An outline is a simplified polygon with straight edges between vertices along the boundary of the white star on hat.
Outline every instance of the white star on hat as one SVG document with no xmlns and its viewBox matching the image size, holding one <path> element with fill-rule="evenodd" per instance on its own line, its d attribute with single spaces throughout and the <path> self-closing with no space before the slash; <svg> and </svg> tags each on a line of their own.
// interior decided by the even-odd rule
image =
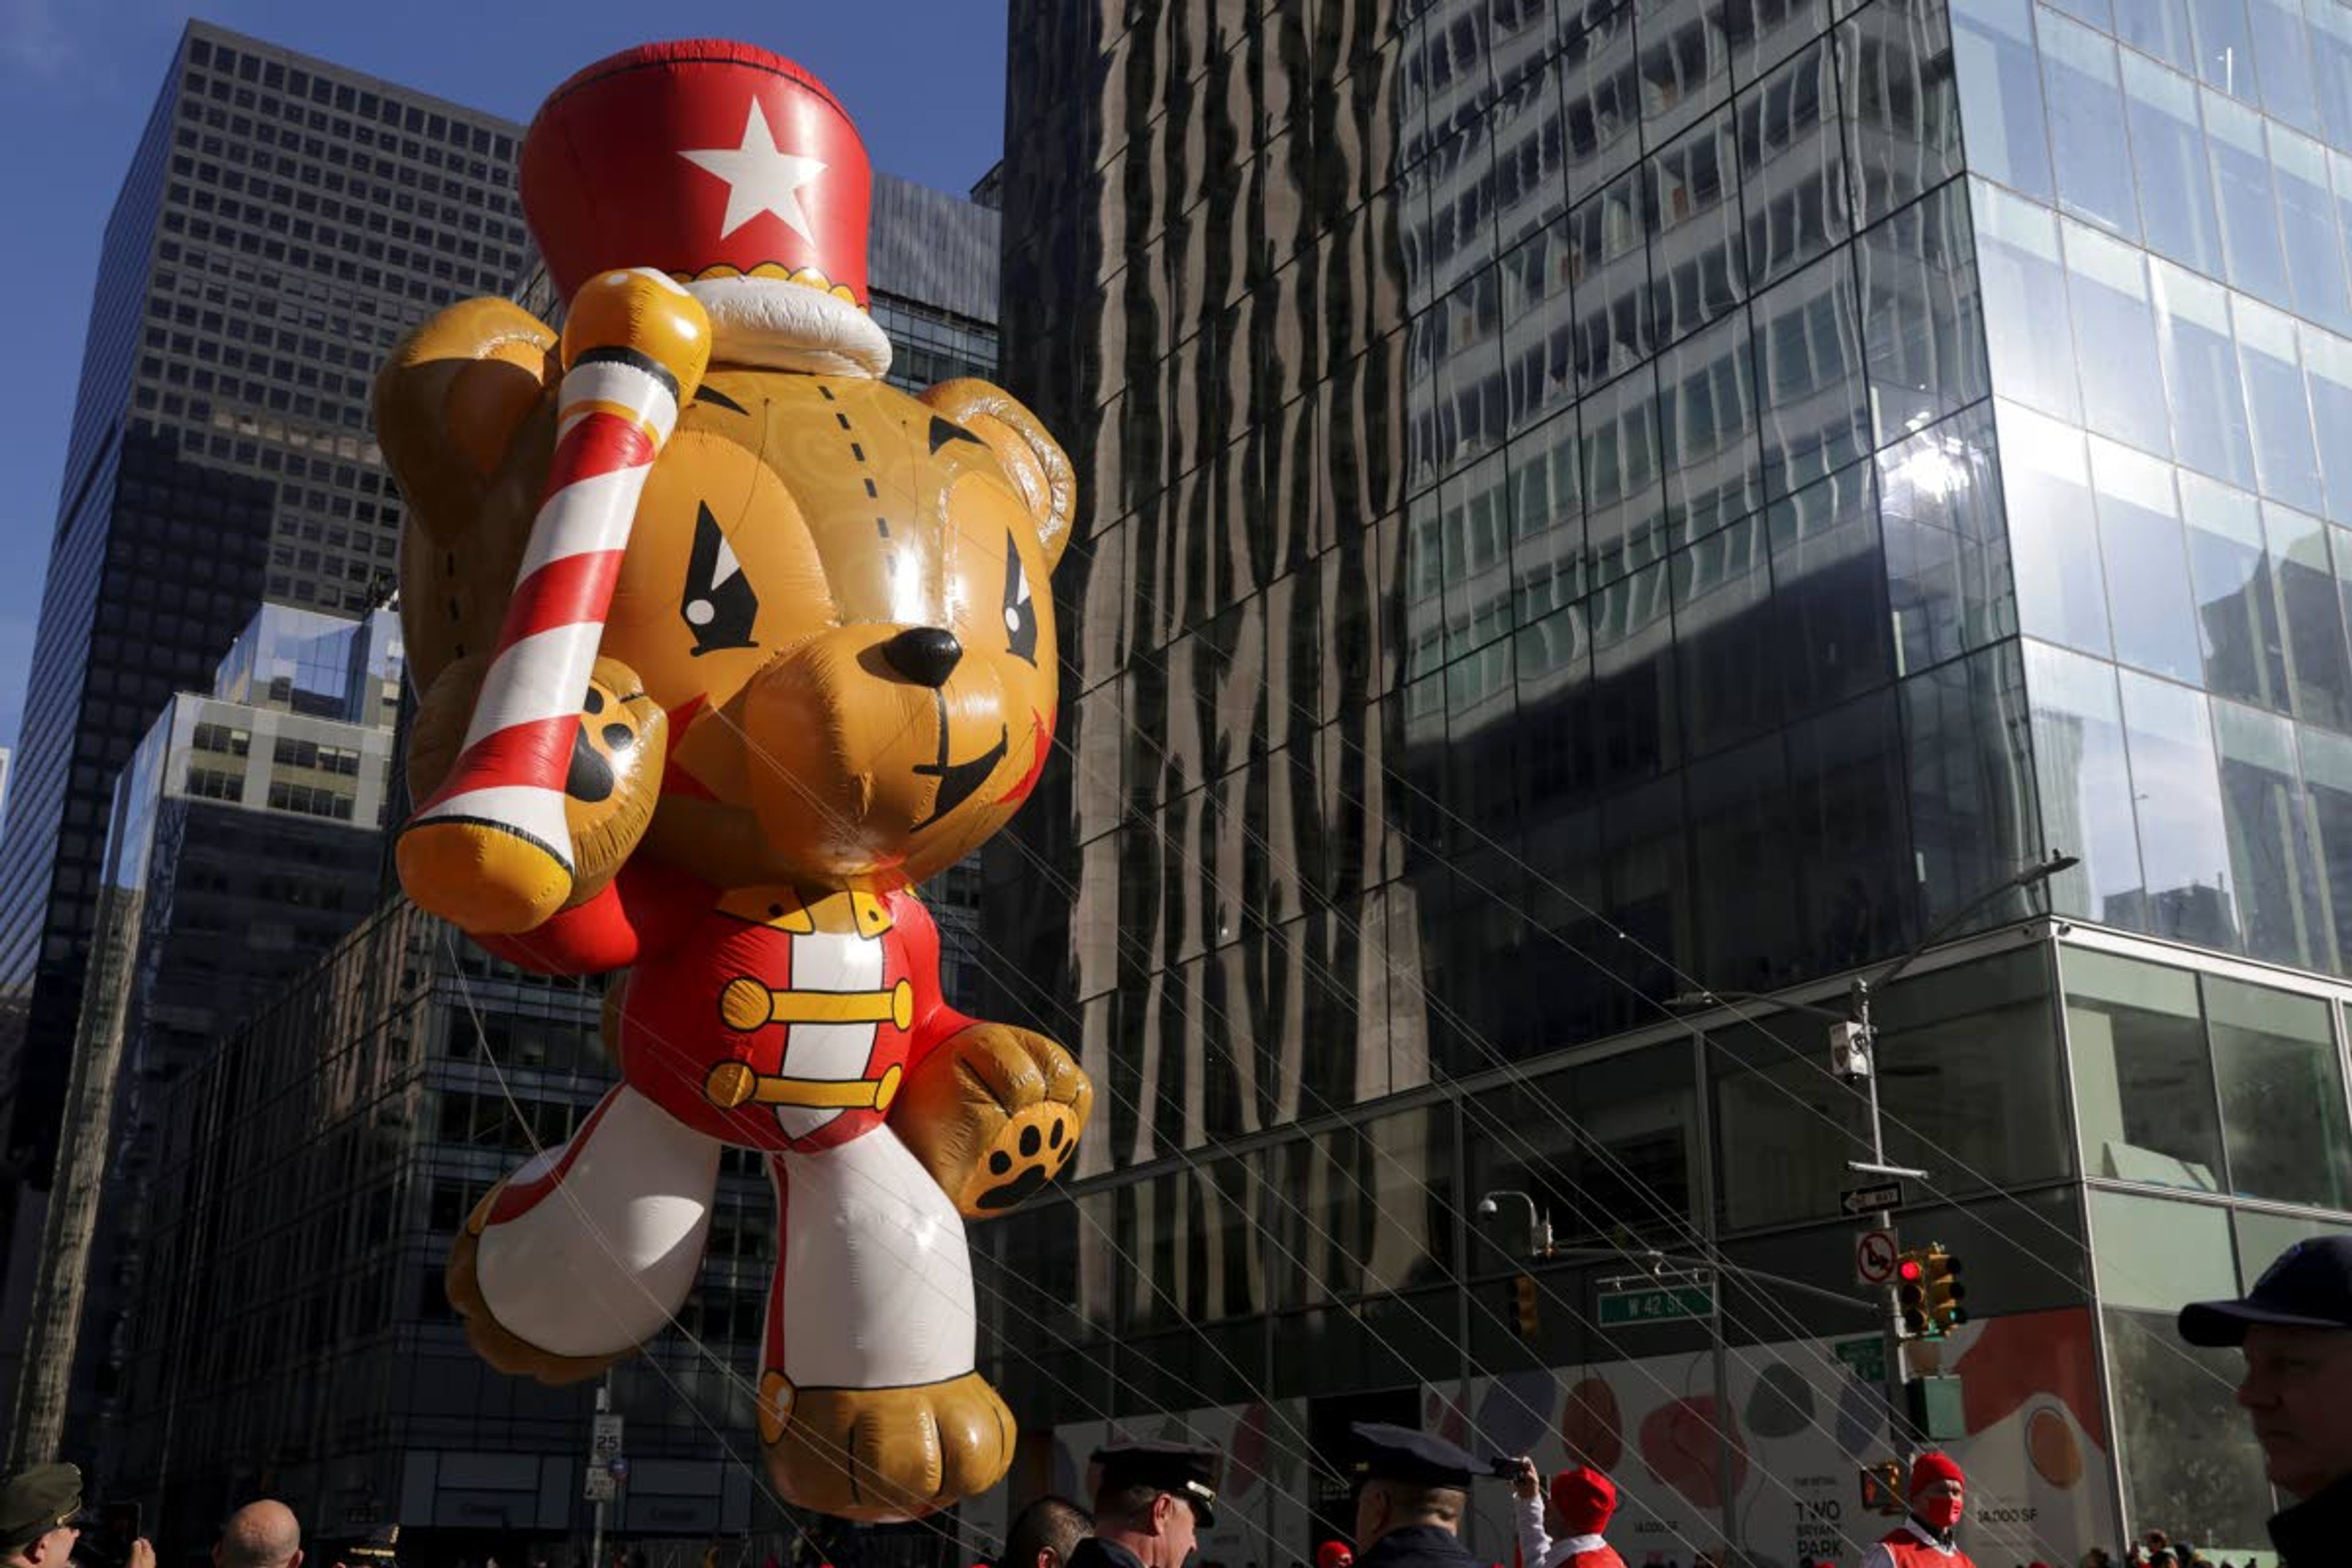
<svg viewBox="0 0 2352 1568">
<path fill-rule="evenodd" d="M 774 215 L 812 244 L 816 241 L 800 201 L 799 192 L 828 166 L 821 160 L 783 153 L 777 146 L 757 96 L 752 97 L 741 143 L 738 148 L 681 151 L 679 155 L 729 184 L 730 195 L 720 236 L 722 240 L 762 212 Z"/>
</svg>

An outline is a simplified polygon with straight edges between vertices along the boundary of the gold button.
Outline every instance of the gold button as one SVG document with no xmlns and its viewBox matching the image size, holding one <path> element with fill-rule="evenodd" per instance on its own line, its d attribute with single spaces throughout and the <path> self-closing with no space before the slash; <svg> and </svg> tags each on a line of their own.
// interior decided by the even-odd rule
<svg viewBox="0 0 2352 1568">
<path fill-rule="evenodd" d="M 902 1068 L 895 1064 L 887 1068 L 875 1089 L 874 1108 L 877 1113 L 887 1113 L 899 1086 L 902 1076 Z"/>
<path fill-rule="evenodd" d="M 730 1060 L 715 1066 L 706 1079 L 705 1096 L 713 1104 L 722 1109 L 734 1110 L 752 1098 L 757 1089 L 757 1075 L 744 1063 Z"/>
<path fill-rule="evenodd" d="M 769 987 L 751 976 L 740 976 L 728 982 L 719 997 L 719 1010 L 726 1027 L 737 1032 L 748 1032 L 763 1026 L 771 1021 L 772 1015 L 772 994 Z"/>
</svg>

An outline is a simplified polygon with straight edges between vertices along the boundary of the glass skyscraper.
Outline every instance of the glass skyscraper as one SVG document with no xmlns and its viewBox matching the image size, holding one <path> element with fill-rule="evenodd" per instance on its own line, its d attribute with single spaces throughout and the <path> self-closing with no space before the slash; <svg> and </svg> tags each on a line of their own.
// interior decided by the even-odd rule
<svg viewBox="0 0 2352 1568">
<path fill-rule="evenodd" d="M 1856 1089 L 1832 1077 L 1819 1023 L 1769 1003 L 1676 1018 L 1678 994 L 1765 990 L 1842 1014 L 1845 980 L 1938 939 L 1879 999 L 1889 1161 L 1922 1167 L 1901 1232 L 1968 1255 L 1974 1324 L 1913 1356 L 1962 1382 L 1979 1560 L 2062 1560 L 2152 1525 L 2239 1555 L 2272 1504 L 2220 1358 L 2173 1340 L 2168 1312 L 2190 1295 L 2234 1293 L 2292 1236 L 2352 1227 L 2352 1123 L 2343 1064 L 2352 882 L 2347 613 L 2352 493 L 2352 9 L 2337 0 L 1283 0 L 1276 5 L 1013 5 L 1004 176 L 1004 378 L 1070 445 L 1086 521 L 1057 580 L 1067 680 L 1056 767 L 989 870 L 990 963 L 1037 1026 L 1076 1047 L 1102 1091 L 1076 1193 L 1003 1226 L 991 1300 L 1012 1404 L 1036 1438 L 1012 1493 L 1075 1475 L 1099 1433 L 1159 1411 L 1225 1447 L 1251 1490 L 1209 1558 L 1287 1562 L 1349 1527 L 1336 1439 L 1349 1415 L 1425 1421 L 1513 1451 L 1594 1458 L 1628 1488 L 1627 1537 L 1660 1563 L 1728 1545 L 1776 1563 L 1859 1552 L 1853 1467 L 1887 1443 L 1869 1316 L 1765 1283 L 1853 1278 L 1844 1162 L 1872 1157 Z M 2042 892 L 1973 902 L 2053 850 L 2081 858 Z M 1653 1250 L 1717 1277 L 1696 1310 L 1657 1283 Z M 1521 1202 L 1547 1215 L 1565 1249 L 1532 1257 Z M 1498 1504 L 1475 1548 L 1503 1551 Z"/>
<path fill-rule="evenodd" d="M 23 1034 L 0 1067 L 0 1144 L 25 1175 L 12 1196 L 16 1226 L 35 1225 L 55 1152 L 115 779 L 173 693 L 200 689 L 261 601 L 352 615 L 379 599 L 391 575 L 399 510 L 365 420 L 372 368 L 400 332 L 450 300 L 511 286 L 525 246 L 509 171 L 518 128 L 504 121 L 201 23 L 190 23 L 172 60 L 107 226 L 73 420 L 0 859 L 0 987 L 26 1010 Z"/>
</svg>

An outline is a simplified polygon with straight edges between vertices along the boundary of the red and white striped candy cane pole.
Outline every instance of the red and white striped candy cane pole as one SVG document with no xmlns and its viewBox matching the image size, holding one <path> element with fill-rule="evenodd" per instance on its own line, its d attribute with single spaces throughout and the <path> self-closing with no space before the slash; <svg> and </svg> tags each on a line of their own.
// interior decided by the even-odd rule
<svg viewBox="0 0 2352 1568">
<path fill-rule="evenodd" d="M 587 687 L 637 504 L 648 472 L 708 366 L 711 330 L 701 304 L 666 275 L 643 268 L 601 274 L 577 291 L 563 331 L 556 447 L 511 596 L 458 758 L 446 779 L 404 826 L 396 850 L 402 882 L 418 904 L 471 931 L 487 934 L 528 931 L 559 910 L 572 892 L 573 852 L 564 810 L 564 785 Z"/>
</svg>

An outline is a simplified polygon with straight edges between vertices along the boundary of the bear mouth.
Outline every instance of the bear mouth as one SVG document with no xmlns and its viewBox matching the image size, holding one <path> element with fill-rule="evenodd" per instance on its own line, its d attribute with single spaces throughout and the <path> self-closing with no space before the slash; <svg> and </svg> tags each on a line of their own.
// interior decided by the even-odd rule
<svg viewBox="0 0 2352 1568">
<path fill-rule="evenodd" d="M 919 831 L 947 816 L 980 789 L 1004 758 L 1009 748 L 1009 730 L 1002 723 L 996 744 L 981 756 L 959 764 L 949 762 L 950 740 L 944 695 L 938 695 L 940 721 L 938 762 L 915 765 L 912 771 L 919 775 L 937 776 L 939 784 L 929 814 L 912 826 L 911 831 Z"/>
</svg>

